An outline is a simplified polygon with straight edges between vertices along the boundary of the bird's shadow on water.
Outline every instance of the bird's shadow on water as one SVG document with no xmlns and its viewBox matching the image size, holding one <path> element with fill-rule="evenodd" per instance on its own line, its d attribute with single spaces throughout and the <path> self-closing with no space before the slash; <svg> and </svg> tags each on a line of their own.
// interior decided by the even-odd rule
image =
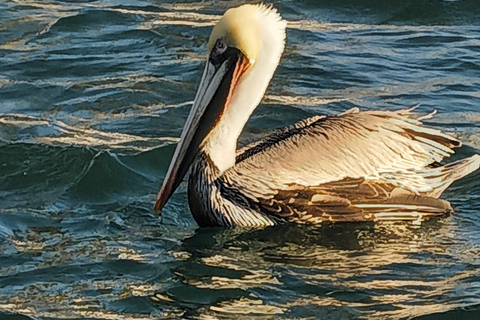
<svg viewBox="0 0 480 320">
<path fill-rule="evenodd" d="M 200 228 L 196 230 L 194 235 L 184 240 L 182 247 L 193 255 L 205 256 L 216 251 L 232 248 L 236 250 L 246 250 L 254 248 L 262 250 L 274 248 L 281 248 L 286 246 L 295 245 L 306 247 L 316 246 L 329 250 L 355 251 L 369 249 L 381 244 L 394 241 L 404 243 L 418 238 L 422 235 L 434 232 L 444 226 L 445 218 L 425 221 L 420 225 L 415 225 L 410 222 L 354 223 L 347 223 L 324 225 L 302 225 L 286 224 L 260 229 L 232 228 Z"/>
<path fill-rule="evenodd" d="M 211 257 L 223 257 L 244 262 L 249 261 L 252 268 L 268 268 L 273 264 L 278 264 L 287 267 L 300 267 L 327 268 L 335 264 L 335 259 L 339 263 L 348 264 L 351 256 L 378 256 L 381 252 L 387 257 L 391 254 L 398 258 L 396 252 L 408 252 L 405 257 L 410 253 L 420 253 L 422 245 L 432 243 L 432 238 L 448 229 L 448 221 L 451 217 L 426 221 L 419 225 L 415 225 L 410 222 L 354 223 L 349 223 L 325 225 L 297 225 L 287 224 L 261 229 L 221 228 L 213 228 L 197 229 L 194 235 L 184 240 L 182 244 L 183 249 L 190 254 L 190 260 L 207 260 Z"/>
<path fill-rule="evenodd" d="M 327 248 L 346 250 L 357 250 L 362 248 L 362 245 L 357 238 L 361 232 L 369 234 L 376 232 L 373 224 L 365 224 L 349 223 L 341 225 L 318 226 L 292 225 L 287 224 L 260 229 L 230 228 L 213 228 L 197 229 L 194 235 L 183 242 L 184 248 L 188 251 L 195 255 L 203 256 L 221 250 L 230 249 L 246 251 L 255 248 L 262 251 L 274 248 L 281 248 L 291 244 L 301 245 L 306 247 L 311 246 L 321 246 Z"/>
<path fill-rule="evenodd" d="M 408 260 L 415 242 L 440 232 L 445 225 L 445 219 L 426 221 L 419 226 L 404 222 L 394 223 L 352 223 L 315 226 L 287 224 L 261 229 L 223 228 L 198 228 L 191 237 L 184 240 L 181 245 L 183 260 L 176 263 L 172 270 L 176 283 L 154 297 L 158 308 L 177 308 L 184 311 L 186 317 L 198 317 L 202 314 L 211 314 L 211 305 L 218 310 L 230 309 L 236 302 L 251 299 L 263 290 L 286 291 L 293 290 L 298 294 L 327 297 L 330 292 L 335 292 L 338 288 L 330 282 L 325 282 L 322 288 L 305 283 L 302 274 L 308 277 L 317 274 L 331 274 L 333 281 L 339 271 L 346 277 L 355 277 L 357 271 L 363 268 L 376 268 L 391 264 L 400 264 Z M 280 306 L 288 305 L 289 297 L 276 297 Z M 291 271 L 300 275 L 290 276 Z"/>
</svg>

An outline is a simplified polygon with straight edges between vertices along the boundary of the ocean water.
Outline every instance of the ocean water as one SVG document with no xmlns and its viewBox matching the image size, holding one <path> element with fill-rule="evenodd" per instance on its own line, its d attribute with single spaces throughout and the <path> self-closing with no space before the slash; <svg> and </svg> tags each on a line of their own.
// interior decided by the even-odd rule
<svg viewBox="0 0 480 320">
<path fill-rule="evenodd" d="M 190 214 L 183 183 L 158 218 L 151 210 L 190 107 L 204 65 L 207 40 L 212 26 L 228 7 L 238 5 L 240 1 L 194 1 L 126 0 L 82 1 L 5 0 L 0 2 L 0 319 L 322 319 L 479 319 L 480 311 L 480 173 L 475 173 L 452 186 L 443 196 L 451 201 L 457 214 L 418 225 L 407 223 L 353 224 L 326 226 L 282 226 L 257 230 L 222 228 L 199 229 Z M 476 0 L 355 0 L 293 1 L 272 1 L 289 23 L 287 44 L 283 59 L 262 103 L 250 120 L 241 139 L 242 144 L 312 115 L 338 113 L 357 105 L 365 109 L 396 109 L 420 103 L 419 112 L 439 111 L 427 124 L 449 132 L 465 143 L 453 158 L 457 159 L 480 152 L 480 2 Z"/>
</svg>

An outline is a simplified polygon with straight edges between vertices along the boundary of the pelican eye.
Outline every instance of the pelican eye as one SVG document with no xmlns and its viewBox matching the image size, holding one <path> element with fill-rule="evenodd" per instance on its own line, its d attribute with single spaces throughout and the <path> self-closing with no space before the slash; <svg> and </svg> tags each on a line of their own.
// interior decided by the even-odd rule
<svg viewBox="0 0 480 320">
<path fill-rule="evenodd" d="M 222 54 L 227 48 L 227 46 L 224 39 L 222 38 L 218 38 L 215 44 L 215 50 L 218 52 L 216 53 Z"/>
<path fill-rule="evenodd" d="M 231 63 L 235 63 L 241 54 L 240 50 L 234 47 L 229 47 L 226 42 L 225 38 L 220 38 L 216 40 L 214 47 L 211 52 L 209 58 L 209 62 L 213 64 L 215 68 L 219 68 L 223 63 L 229 59 Z"/>
</svg>

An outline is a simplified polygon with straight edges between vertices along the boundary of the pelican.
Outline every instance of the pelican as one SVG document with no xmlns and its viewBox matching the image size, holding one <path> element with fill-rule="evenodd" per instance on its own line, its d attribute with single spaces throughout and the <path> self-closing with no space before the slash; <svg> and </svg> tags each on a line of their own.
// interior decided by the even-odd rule
<svg viewBox="0 0 480 320">
<path fill-rule="evenodd" d="M 453 149 L 462 146 L 457 139 L 438 130 L 423 126 L 422 121 L 434 114 L 420 116 L 413 108 L 394 111 L 361 111 L 357 108 L 332 116 L 315 116 L 278 131 L 237 151 L 237 141 L 247 120 L 260 102 L 277 67 L 284 50 L 286 35 L 286 22 L 274 8 L 260 4 L 248 4 L 227 10 L 213 29 L 208 42 L 208 58 L 195 99 L 153 209 L 159 213 L 190 169 L 188 184 L 188 199 L 191 212 L 199 226 L 225 226 L 264 227 L 286 222 L 308 224 L 389 220 L 406 220 L 421 221 L 430 217 L 452 213 L 450 202 L 438 198 L 451 183 L 480 168 L 480 156 L 476 155 L 442 166 L 440 161 L 454 153 Z"/>
</svg>

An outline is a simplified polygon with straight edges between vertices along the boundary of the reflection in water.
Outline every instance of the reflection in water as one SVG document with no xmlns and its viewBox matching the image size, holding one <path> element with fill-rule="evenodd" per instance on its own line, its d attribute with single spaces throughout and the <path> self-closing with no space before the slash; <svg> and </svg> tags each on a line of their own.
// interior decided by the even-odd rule
<svg viewBox="0 0 480 320">
<path fill-rule="evenodd" d="M 451 242 L 450 218 L 445 221 L 429 222 L 420 226 L 401 223 L 355 224 L 324 226 L 283 226 L 258 230 L 222 229 L 218 228 L 198 229 L 194 235 L 184 241 L 181 263 L 173 272 L 179 281 L 176 286 L 160 293 L 153 298 L 159 306 L 189 307 L 188 315 L 201 318 L 238 314 L 267 315 L 280 314 L 291 316 L 305 308 L 317 310 L 326 316 L 348 315 L 382 319 L 386 318 L 403 318 L 451 310 L 469 304 L 455 296 L 456 286 L 480 277 L 480 269 L 455 267 L 455 261 L 459 259 L 456 244 Z M 476 247 L 470 252 L 480 253 Z"/>
</svg>

